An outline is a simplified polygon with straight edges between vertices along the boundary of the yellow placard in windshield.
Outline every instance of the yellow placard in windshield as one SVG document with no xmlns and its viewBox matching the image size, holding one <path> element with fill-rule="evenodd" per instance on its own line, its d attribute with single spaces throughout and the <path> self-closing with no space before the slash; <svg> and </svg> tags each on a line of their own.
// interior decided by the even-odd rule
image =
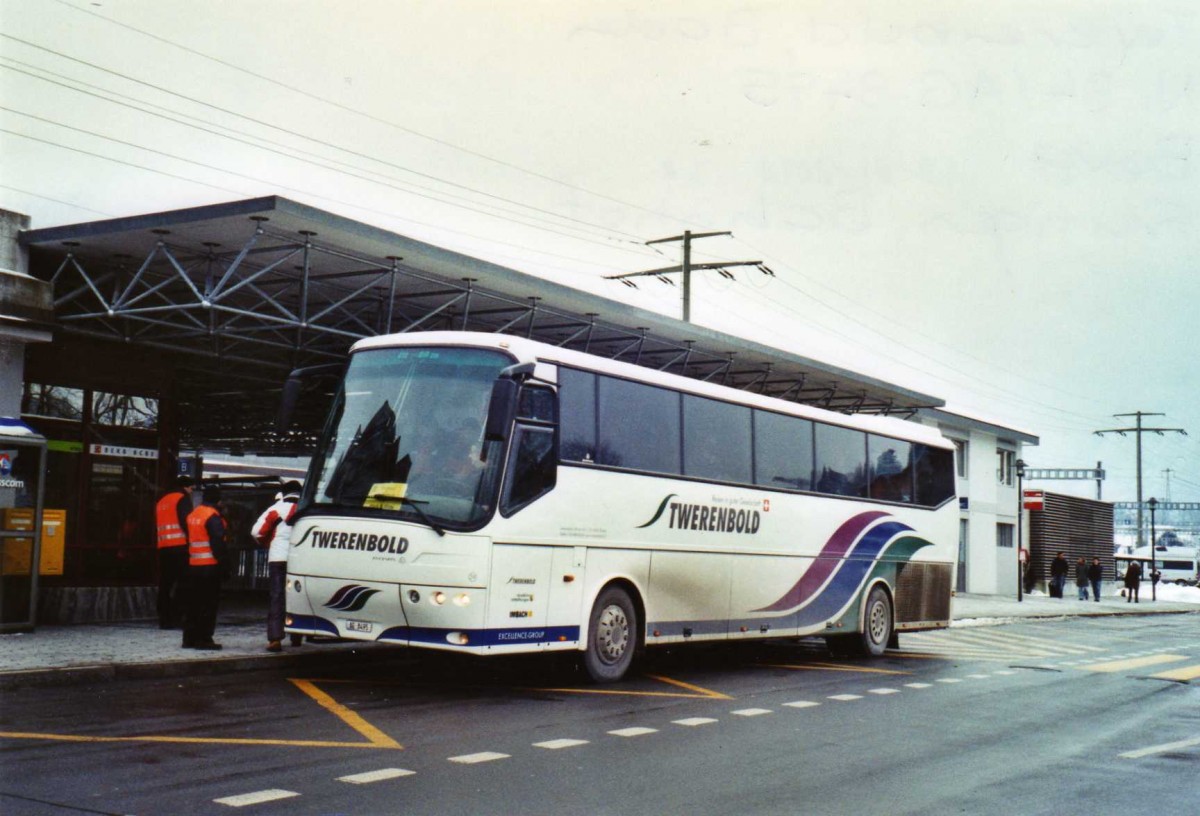
<svg viewBox="0 0 1200 816">
<path fill-rule="evenodd" d="M 367 498 L 363 502 L 363 507 L 390 510 L 399 510 L 402 506 L 402 500 L 405 496 L 408 483 L 377 483 L 372 486 Z"/>
</svg>

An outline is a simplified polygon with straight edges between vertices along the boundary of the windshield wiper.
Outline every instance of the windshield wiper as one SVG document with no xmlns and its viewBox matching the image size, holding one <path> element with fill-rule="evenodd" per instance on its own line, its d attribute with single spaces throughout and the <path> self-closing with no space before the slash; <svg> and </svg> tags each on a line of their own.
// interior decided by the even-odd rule
<svg viewBox="0 0 1200 816">
<path fill-rule="evenodd" d="M 422 510 L 420 505 L 427 504 L 427 501 L 411 499 L 406 497 L 401 497 L 385 494 L 374 494 L 368 497 L 372 500 L 392 502 L 398 502 L 402 505 L 411 506 L 421 521 L 425 523 L 441 537 L 445 536 L 445 530 L 435 522 Z"/>
</svg>

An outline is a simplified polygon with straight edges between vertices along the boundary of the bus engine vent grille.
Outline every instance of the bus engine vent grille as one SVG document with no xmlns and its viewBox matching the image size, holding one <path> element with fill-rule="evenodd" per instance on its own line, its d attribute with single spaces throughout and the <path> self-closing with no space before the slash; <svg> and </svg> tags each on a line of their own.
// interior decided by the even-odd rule
<svg viewBox="0 0 1200 816">
<path fill-rule="evenodd" d="M 908 563 L 899 566 L 896 587 L 896 622 L 900 624 L 933 621 L 948 621 L 950 617 L 950 589 L 952 573 L 951 565 L 930 563 Z"/>
</svg>

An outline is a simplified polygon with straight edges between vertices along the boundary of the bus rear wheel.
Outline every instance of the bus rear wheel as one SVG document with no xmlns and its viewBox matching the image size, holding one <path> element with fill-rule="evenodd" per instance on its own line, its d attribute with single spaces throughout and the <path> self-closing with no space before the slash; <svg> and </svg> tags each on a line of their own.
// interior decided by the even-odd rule
<svg viewBox="0 0 1200 816">
<path fill-rule="evenodd" d="M 628 593 L 619 587 L 609 587 L 600 593 L 592 609 L 587 647 L 583 655 L 584 668 L 591 679 L 597 683 L 615 682 L 624 676 L 632 662 L 637 645 L 637 614 L 636 609 Z"/>
<path fill-rule="evenodd" d="M 882 587 L 877 585 L 870 590 L 865 607 L 862 632 L 857 634 L 832 636 L 825 638 L 830 651 L 837 655 L 882 656 L 888 647 L 894 640 L 894 618 L 891 603 L 887 593 Z"/>
</svg>

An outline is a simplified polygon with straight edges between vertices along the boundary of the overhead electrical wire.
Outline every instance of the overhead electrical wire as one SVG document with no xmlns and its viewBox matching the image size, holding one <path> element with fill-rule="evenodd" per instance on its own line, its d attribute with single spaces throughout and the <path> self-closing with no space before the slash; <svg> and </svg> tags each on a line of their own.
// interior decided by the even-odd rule
<svg viewBox="0 0 1200 816">
<path fill-rule="evenodd" d="M 867 330 L 890 343 L 906 349 L 916 357 L 925 360 L 981 385 L 992 394 L 1001 396 L 1013 402 L 1023 403 L 1039 413 L 1049 411 L 1056 421 L 1073 421 L 1079 424 L 1071 427 L 1051 426 L 1073 431 L 1092 430 L 1095 418 L 1013 393 L 983 378 L 946 363 L 902 342 L 793 285 L 781 274 L 768 279 L 773 283 L 777 281 L 837 315 Z M 828 323 L 817 320 L 811 312 L 801 312 L 778 299 L 768 298 L 752 287 L 744 291 L 767 307 L 789 313 L 797 319 L 808 322 L 874 355 L 890 359 L 918 372 L 952 385 L 963 386 L 947 376 L 915 364 L 912 358 L 900 357 L 865 343 L 860 339 L 844 332 Z M 729 259 L 692 250 L 697 257 L 711 257 L 717 262 Z M 728 302 L 723 300 L 717 307 L 721 313 L 732 313 Z M 744 318 L 747 324 L 761 329 L 763 321 Z M 772 265 L 785 272 L 793 272 L 788 266 L 772 261 Z M 774 334 L 783 338 L 783 334 L 775 329 Z M 1067 414 L 1069 417 L 1059 417 L 1055 414 Z M 766 254 L 755 250 L 761 256 Z M 702 295 L 697 299 L 706 300 Z"/>
<path fill-rule="evenodd" d="M 914 347 L 797 286 L 782 275 L 777 275 L 772 282 L 777 281 L 787 288 L 882 338 L 911 352 L 971 380 L 978 382 L 998 392 L 1057 413 L 1067 414 L 1089 423 L 1096 419 L 1092 416 L 1069 410 L 1039 400 L 1013 394 L 1006 389 L 999 388 L 985 379 Z M 1029 382 L 1041 385 L 1031 378 L 1025 377 L 1003 366 L 992 363 L 967 352 L 958 351 L 920 331 L 913 329 L 913 333 L 940 347 L 958 353 L 1011 375 L 1019 377 Z M 884 320 L 893 319 L 868 306 L 849 299 L 826 286 L 818 284 L 860 308 Z M 792 274 L 799 274 L 787 264 L 772 260 L 771 265 Z M 1090 401 L 1096 401 L 1091 398 L 1056 389 L 1069 396 Z M 799 275 L 811 282 L 815 282 L 807 276 Z M 754 249 L 750 244 L 745 245 Z"/>
<path fill-rule="evenodd" d="M 636 252 L 636 249 L 621 245 L 615 245 L 571 234 L 550 226 L 541 226 L 524 220 L 520 218 L 501 215 L 466 204 L 462 204 L 439 197 L 445 195 L 465 201 L 462 197 L 430 190 L 424 187 L 416 186 L 420 190 L 427 190 L 427 193 L 419 192 L 372 178 L 336 168 L 312 160 L 300 158 L 283 151 L 250 142 L 213 129 L 183 121 L 133 105 L 106 97 L 102 94 L 95 93 L 42 77 L 8 65 L 0 64 L 0 69 L 14 71 L 31 77 L 72 91 L 135 110 L 141 113 L 170 121 L 185 127 L 188 127 L 256 149 L 271 152 L 289 159 L 318 167 L 349 176 L 368 183 L 380 185 L 410 195 L 435 201 L 482 215 L 498 218 L 532 228 L 554 233 L 564 237 L 579 240 L 584 240 L 606 248 L 626 252 Z M 258 138 L 248 134 L 240 133 L 251 139 Z M 567 225 L 564 229 L 575 229 Z M 495 206 L 493 205 L 478 205 L 482 206 Z M 51 122 L 57 121 L 45 119 Z M 187 117 L 185 114 L 178 115 Z M 401 184 L 406 183 L 397 181 Z"/>
<path fill-rule="evenodd" d="M 906 327 L 906 330 L 941 348 L 995 368 L 999 370 L 1045 388 L 1051 388 L 1069 396 L 1079 399 L 1094 401 L 1093 397 L 1072 393 L 1052 384 L 1041 383 L 1020 373 L 951 346 L 919 329 Z M 784 278 L 779 278 L 783 285 L 870 330 L 916 353 L 923 353 L 853 316 L 849 315 L 811 293 L 796 286 Z M 892 320 L 891 316 L 882 313 L 866 304 L 853 300 L 840 292 L 796 270 L 785 263 L 775 261 L 773 263 L 812 284 L 818 286 L 852 304 L 857 308 L 865 311 L 883 320 Z M 759 254 L 766 254 L 740 238 L 734 238 Z"/>
<path fill-rule="evenodd" d="M 50 202 L 67 206 L 83 211 L 89 212 L 106 217 L 115 217 L 115 214 L 107 211 L 98 210 L 75 202 L 66 201 L 5 184 L 0 183 L 0 188 L 6 189 L 14 192 Z"/>
<path fill-rule="evenodd" d="M 581 263 L 591 263 L 582 259 L 472 234 L 466 232 L 397 215 L 351 202 L 347 202 L 284 185 L 274 185 L 278 189 L 291 190 L 299 194 L 392 219 L 476 240 L 508 246 L 533 253 Z M 254 196 L 252 192 L 238 190 L 116 158 L 1 127 L 0 132 L 89 156 L 200 185 L 238 196 Z M 218 172 L 239 177 L 262 184 L 274 184 L 239 173 L 119 140 L 89 131 L 55 122 L 50 122 L 56 126 L 159 155 Z M 36 119 L 40 118 L 0 106 L 0 110 L 5 110 Z"/>
<path fill-rule="evenodd" d="M 448 148 L 531 176 L 566 188 L 642 212 L 682 223 L 682 219 L 600 193 L 483 153 L 453 143 L 305 90 L 251 70 L 153 33 L 74 5 L 63 0 L 54 1 L 76 12 L 89 15 L 110 24 L 123 28 L 199 57 L 316 101 Z"/>
<path fill-rule="evenodd" d="M 951 385 L 959 385 L 952 380 L 939 372 L 914 364 L 911 358 L 905 358 L 876 349 L 862 342 L 858 339 L 825 323 L 816 320 L 810 315 L 803 315 L 787 307 L 780 307 L 815 326 L 823 332 L 837 336 L 847 343 L 861 348 L 875 356 L 886 358 L 917 372 Z M 711 305 L 721 313 L 736 316 L 746 324 L 760 330 L 765 326 L 760 316 L 750 317 L 730 306 L 728 300 L 714 301 L 702 295 L 698 299 Z M 1081 424 L 1077 426 L 1055 426 L 1042 422 L 1041 426 L 1072 432 L 1091 431 L 1093 426 Z M 994 393 L 1011 400 L 1016 399 L 1003 389 L 982 381 L 983 385 Z M 779 306 L 777 301 L 752 293 L 767 308 Z M 788 338 L 779 329 L 768 329 L 772 334 L 789 344 L 794 342 L 794 338 Z"/>
<path fill-rule="evenodd" d="M 480 190 L 355 150 L 277 125 L 267 121 L 207 102 L 70 55 L 31 41 L 0 32 L 0 37 L 14 41 L 26 46 L 87 67 L 218 112 L 328 148 L 359 158 L 387 166 L 432 181 L 520 207 L 533 210 L 569 221 L 580 220 Z M 634 236 L 626 236 L 617 240 L 638 246 L 642 243 Z M 598 227 L 614 234 L 621 234 L 614 230 L 589 222 L 579 221 L 591 227 Z"/>
</svg>

